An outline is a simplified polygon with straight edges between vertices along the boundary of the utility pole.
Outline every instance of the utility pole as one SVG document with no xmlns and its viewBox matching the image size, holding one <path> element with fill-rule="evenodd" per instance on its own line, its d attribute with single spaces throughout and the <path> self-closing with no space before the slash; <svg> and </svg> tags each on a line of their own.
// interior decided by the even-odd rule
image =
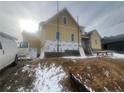
<svg viewBox="0 0 124 93">
<path fill-rule="evenodd" d="M 60 37 L 59 28 L 59 13 L 57 16 L 57 55 L 59 58 L 59 41 Z M 59 11 L 59 1 L 57 1 L 57 14 Z"/>
<path fill-rule="evenodd" d="M 77 15 L 77 19 L 78 29 L 78 51 L 79 49 L 79 35 L 80 27 L 78 21 L 79 21 L 79 17 Z"/>
</svg>

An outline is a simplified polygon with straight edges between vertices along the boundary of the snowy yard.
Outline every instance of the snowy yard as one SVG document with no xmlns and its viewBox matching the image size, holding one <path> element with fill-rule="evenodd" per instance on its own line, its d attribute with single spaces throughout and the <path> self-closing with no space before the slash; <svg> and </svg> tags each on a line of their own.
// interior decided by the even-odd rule
<svg viewBox="0 0 124 93">
<path fill-rule="evenodd" d="M 56 92 L 67 91 L 75 91 L 74 87 L 72 87 L 69 77 L 69 74 L 67 70 L 66 72 L 62 65 L 53 63 L 47 63 L 43 61 L 35 60 L 36 61 L 29 62 L 25 62 L 22 64 L 20 63 L 17 67 L 13 67 L 9 69 L 12 71 L 8 73 L 8 71 L 5 72 L 5 75 L 1 76 L 0 77 L 3 77 L 0 80 L 0 91 L 9 91 L 26 92 L 48 92 L 52 91 Z"/>
<path fill-rule="evenodd" d="M 111 57 L 115 59 L 118 58 L 124 58 L 124 54 L 114 53 L 113 52 L 113 57 Z"/>
<path fill-rule="evenodd" d="M 97 57 L 96 54 L 93 54 L 93 56 L 84 56 L 86 55 L 80 56 L 67 56 L 61 58 L 70 59 L 83 59 L 92 58 L 96 58 Z M 113 55 L 112 56 L 108 56 L 109 58 L 118 59 L 124 59 L 124 54 L 121 54 L 113 52 Z"/>
<path fill-rule="evenodd" d="M 84 58 L 83 59 L 81 58 L 75 59 L 75 57 L 72 57 L 72 59 L 68 58 L 46 58 L 41 60 L 39 59 L 34 60 L 30 61 L 26 61 L 20 62 L 17 66 L 8 68 L 1 74 L 0 75 L 0 91 L 5 91 L 28 92 L 63 92 L 63 91 L 67 92 L 71 91 L 69 92 L 79 91 L 79 90 L 72 80 L 70 80 L 70 73 L 71 73 L 87 88 L 91 91 L 124 91 L 124 66 L 123 59 L 102 58 L 98 59 L 100 58 L 91 57 L 90 59 Z"/>
</svg>

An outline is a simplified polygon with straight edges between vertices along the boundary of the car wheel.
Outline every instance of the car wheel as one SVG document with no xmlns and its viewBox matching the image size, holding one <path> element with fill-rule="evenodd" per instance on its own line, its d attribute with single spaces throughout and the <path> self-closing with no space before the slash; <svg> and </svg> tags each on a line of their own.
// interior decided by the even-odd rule
<svg viewBox="0 0 124 93">
<path fill-rule="evenodd" d="M 17 65 L 18 61 L 18 56 L 16 55 L 14 63 L 14 65 Z"/>
</svg>

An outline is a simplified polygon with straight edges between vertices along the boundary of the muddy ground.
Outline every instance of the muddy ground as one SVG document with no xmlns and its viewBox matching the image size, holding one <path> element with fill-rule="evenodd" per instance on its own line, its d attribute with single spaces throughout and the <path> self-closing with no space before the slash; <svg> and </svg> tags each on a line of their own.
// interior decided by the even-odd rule
<svg viewBox="0 0 124 93">
<path fill-rule="evenodd" d="M 59 91 L 79 91 L 77 87 L 75 85 L 70 79 L 70 73 L 71 73 L 84 85 L 91 91 L 124 91 L 124 59 L 120 59 L 100 58 L 80 59 L 72 59 L 54 58 L 49 58 L 41 60 L 39 59 L 38 59 L 30 61 L 25 61 L 19 62 L 17 66 L 11 66 L 7 68 L 1 73 L 0 74 L 0 91 L 23 91 L 27 92 L 34 91 L 32 92 L 45 91 L 54 91 L 52 92 Z"/>
</svg>

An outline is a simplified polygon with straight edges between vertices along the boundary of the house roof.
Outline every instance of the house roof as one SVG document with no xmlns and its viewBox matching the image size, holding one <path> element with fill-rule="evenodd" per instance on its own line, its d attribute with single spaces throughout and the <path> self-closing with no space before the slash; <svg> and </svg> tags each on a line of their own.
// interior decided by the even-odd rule
<svg viewBox="0 0 124 93">
<path fill-rule="evenodd" d="M 16 38 L 6 33 L 2 32 L 0 32 L 0 36 L 5 38 L 13 40 L 18 40 Z"/>
<path fill-rule="evenodd" d="M 103 44 L 114 43 L 115 42 L 124 41 L 124 34 L 119 35 L 107 37 L 104 37 L 102 40 Z"/>
<path fill-rule="evenodd" d="M 97 30 L 95 29 L 89 32 L 84 32 L 83 36 L 90 37 L 93 33 L 97 33 L 99 35 L 100 39 L 101 37 Z"/>
<path fill-rule="evenodd" d="M 89 35 L 93 35 L 91 34 L 96 33 L 101 37 L 97 30 L 95 29 L 91 31 L 87 34 Z"/>
<path fill-rule="evenodd" d="M 58 15 L 64 11 L 68 13 L 70 17 L 74 20 L 75 24 L 80 28 L 80 27 L 84 27 L 85 26 L 80 26 L 70 13 L 67 9 L 68 8 L 65 8 L 63 9 L 50 18 L 47 20 L 43 22 L 40 22 L 40 25 L 46 24 L 51 21 L 51 20 L 57 16 L 60 16 Z"/>
</svg>

